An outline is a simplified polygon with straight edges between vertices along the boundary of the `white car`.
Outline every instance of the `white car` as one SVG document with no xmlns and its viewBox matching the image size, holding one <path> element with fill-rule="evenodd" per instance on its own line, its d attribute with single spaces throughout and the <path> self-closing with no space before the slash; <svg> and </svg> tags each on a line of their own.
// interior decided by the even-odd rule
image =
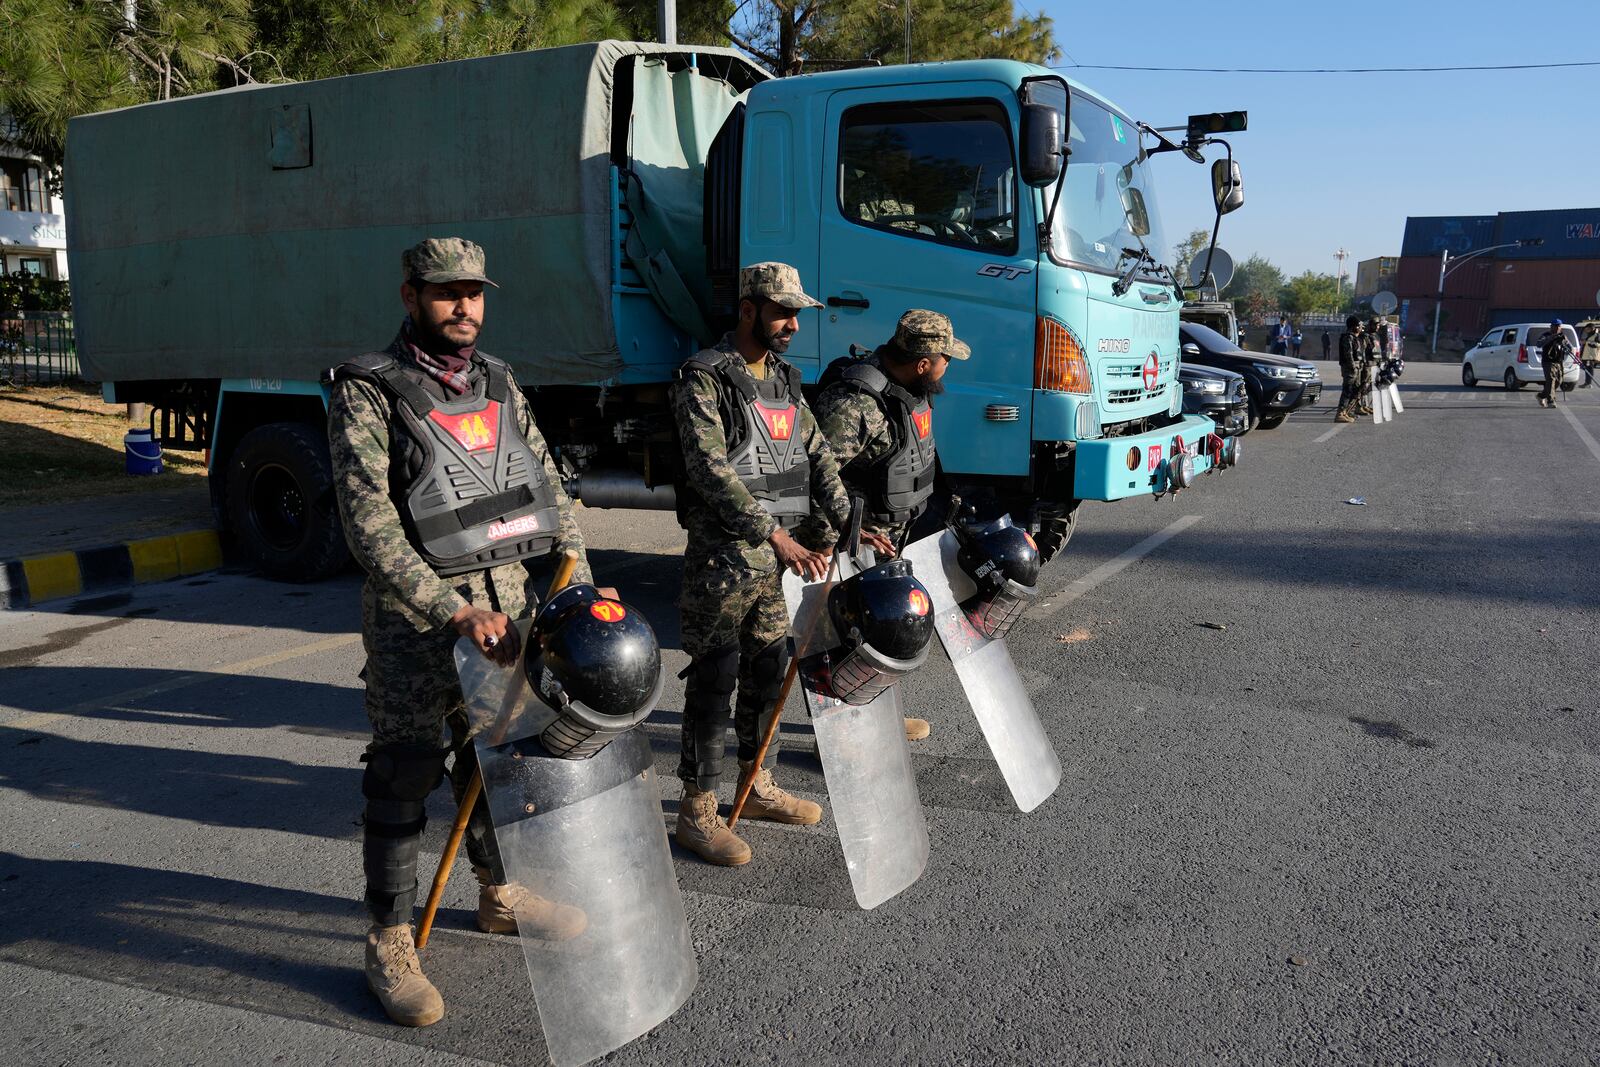
<svg viewBox="0 0 1600 1067">
<path fill-rule="evenodd" d="M 1473 347 L 1464 354 L 1462 365 L 1462 383 L 1469 388 L 1481 381 L 1502 383 L 1507 390 L 1517 390 L 1528 384 L 1542 384 L 1545 378 L 1538 339 L 1550 329 L 1550 322 L 1503 325 L 1492 329 Z M 1577 335 L 1572 325 L 1564 323 L 1560 328 L 1571 344 L 1574 356 L 1567 361 L 1562 377 L 1563 389 L 1570 389 L 1576 386 L 1580 378 L 1580 369 L 1575 356 L 1580 347 Z"/>
</svg>

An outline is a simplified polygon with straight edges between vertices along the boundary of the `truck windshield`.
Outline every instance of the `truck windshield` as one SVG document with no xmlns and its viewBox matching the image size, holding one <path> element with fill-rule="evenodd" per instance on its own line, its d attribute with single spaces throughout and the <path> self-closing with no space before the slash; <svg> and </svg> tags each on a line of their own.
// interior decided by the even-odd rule
<svg viewBox="0 0 1600 1067">
<path fill-rule="evenodd" d="M 1053 224 L 1052 254 L 1093 270 L 1116 273 L 1130 265 L 1123 249 L 1141 247 L 1129 218 L 1148 217 L 1149 232 L 1141 239 L 1158 262 L 1162 260 L 1167 248 L 1148 159 L 1142 152 L 1139 131 L 1133 121 L 1074 91 L 1070 117 L 1069 154 L 1062 179 L 1065 183 Z M 1148 266 L 1140 273 L 1154 276 Z"/>
</svg>

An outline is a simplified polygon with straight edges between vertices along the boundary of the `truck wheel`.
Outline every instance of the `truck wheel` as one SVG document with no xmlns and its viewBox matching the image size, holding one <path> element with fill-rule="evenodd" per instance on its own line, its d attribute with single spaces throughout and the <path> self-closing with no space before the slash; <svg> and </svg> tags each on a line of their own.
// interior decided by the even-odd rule
<svg viewBox="0 0 1600 1067">
<path fill-rule="evenodd" d="M 1287 414 L 1278 414 L 1276 415 L 1264 416 L 1259 419 L 1259 427 L 1262 429 L 1274 429 L 1282 425 L 1287 418 Z"/>
<path fill-rule="evenodd" d="M 328 447 L 322 434 L 310 424 L 282 422 L 258 426 L 243 437 L 229 462 L 226 486 L 226 505 L 232 529 L 245 556 L 267 576 L 298 582 L 318 581 L 334 574 L 350 558 L 335 504 Z"/>
<path fill-rule="evenodd" d="M 1067 546 L 1074 532 L 1080 508 L 1075 506 L 1064 515 L 1047 517 L 1041 520 L 1040 529 L 1034 538 L 1039 550 L 1042 564 L 1047 564 Z"/>
</svg>

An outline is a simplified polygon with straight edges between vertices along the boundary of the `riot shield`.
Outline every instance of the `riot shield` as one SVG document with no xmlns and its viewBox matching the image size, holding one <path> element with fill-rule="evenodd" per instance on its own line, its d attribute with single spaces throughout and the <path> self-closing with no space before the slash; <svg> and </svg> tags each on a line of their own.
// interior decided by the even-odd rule
<svg viewBox="0 0 1600 1067">
<path fill-rule="evenodd" d="M 495 668 L 464 639 L 456 648 L 456 661 L 469 711 L 480 728 L 475 742 L 497 843 L 509 879 L 548 900 L 581 908 L 588 919 L 582 932 L 570 940 L 552 943 L 525 934 L 520 940 L 550 1058 L 557 1067 L 576 1067 L 625 1045 L 667 1019 L 687 1000 L 697 980 L 696 960 L 666 836 L 650 745 L 643 730 L 630 729 L 588 759 L 561 759 L 544 750 L 538 736 L 555 716 L 530 691 L 521 668 Z M 497 726 L 505 728 L 498 744 L 492 743 Z"/>
<path fill-rule="evenodd" d="M 1024 812 L 1032 811 L 1055 791 L 1062 776 L 1061 764 L 1026 691 L 1004 640 L 988 639 L 972 624 L 961 605 L 977 588 L 958 563 L 959 544 L 954 533 L 948 529 L 907 546 L 902 556 L 911 561 L 918 577 L 929 590 L 935 621 L 935 630 L 952 663 L 982 731 L 1017 806 Z"/>
<path fill-rule="evenodd" d="M 833 817 L 855 897 L 862 909 L 871 909 L 901 893 L 923 874 L 930 852 L 927 826 L 911 763 L 898 684 L 890 685 L 865 705 L 851 705 L 831 695 L 826 681 L 831 667 L 828 652 L 840 644 L 826 607 L 831 581 L 807 582 L 791 572 L 784 575 L 783 589 L 793 622 L 800 685 L 823 767 Z M 840 554 L 840 580 L 858 572 L 847 554 Z"/>
</svg>

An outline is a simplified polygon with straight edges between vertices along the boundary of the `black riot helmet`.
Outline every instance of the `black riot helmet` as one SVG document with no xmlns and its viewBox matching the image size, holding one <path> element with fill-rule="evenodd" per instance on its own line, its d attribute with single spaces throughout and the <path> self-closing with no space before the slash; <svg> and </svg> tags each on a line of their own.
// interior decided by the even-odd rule
<svg viewBox="0 0 1600 1067">
<path fill-rule="evenodd" d="M 933 633 L 931 597 L 920 581 L 915 578 L 910 561 L 894 558 L 842 581 L 828 595 L 829 618 L 841 642 L 830 654 L 830 688 L 834 696 L 854 705 L 866 704 L 925 661 Z"/>
<path fill-rule="evenodd" d="M 1362 327 L 1361 319 L 1357 316 L 1351 315 L 1347 317 L 1345 325 L 1347 332 L 1355 332 Z"/>
<path fill-rule="evenodd" d="M 959 543 L 958 564 L 978 588 L 961 606 L 973 624 L 984 636 L 997 640 L 1004 637 L 1037 592 L 1036 583 L 1042 562 L 1036 543 L 1026 531 L 1014 525 L 1007 514 L 986 523 L 958 523 L 954 529 Z"/>
<path fill-rule="evenodd" d="M 589 758 L 617 736 L 647 718 L 654 709 L 663 685 L 660 647 L 651 625 L 638 610 L 622 602 L 601 597 L 593 585 L 575 584 L 554 595 L 534 617 L 525 669 L 530 688 L 557 716 L 541 735 L 541 742 L 555 755 L 571 758 Z"/>
</svg>

